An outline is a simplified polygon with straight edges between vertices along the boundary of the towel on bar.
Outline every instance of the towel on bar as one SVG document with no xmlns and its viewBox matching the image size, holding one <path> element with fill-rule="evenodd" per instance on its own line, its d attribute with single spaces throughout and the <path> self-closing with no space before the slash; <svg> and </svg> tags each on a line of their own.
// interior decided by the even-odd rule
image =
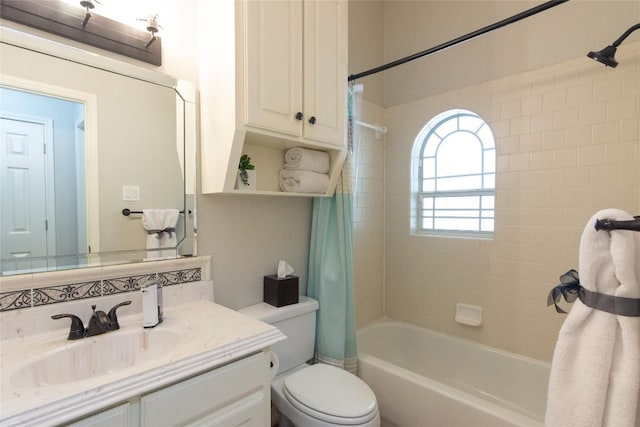
<svg viewBox="0 0 640 427">
<path fill-rule="evenodd" d="M 147 259 L 152 259 L 175 258 L 177 242 L 176 227 L 180 212 L 176 209 L 143 209 L 142 222 L 143 227 L 147 232 L 146 246 L 147 252 Z M 169 250 L 159 250 L 163 248 L 172 248 Z"/>
<path fill-rule="evenodd" d="M 301 147 L 296 147 L 290 149 L 285 152 L 285 160 L 284 169 L 295 170 L 305 170 L 325 174 L 329 173 L 330 165 L 330 157 L 327 152 L 303 148 Z"/>
<path fill-rule="evenodd" d="M 279 184 L 282 191 L 289 192 L 316 193 L 326 193 L 329 183 L 329 176 L 326 174 L 322 174 L 310 171 L 302 170 L 281 170 L 279 174 Z"/>
<path fill-rule="evenodd" d="M 560 330 L 553 357 L 550 376 L 545 426 L 550 427 L 600 427 L 640 427 L 640 318 L 613 314 L 588 307 L 577 299 Z M 596 219 L 632 220 L 632 215 L 617 209 L 607 209 L 599 212 L 591 218 L 585 227 L 580 241 L 579 270 L 581 286 L 590 291 L 627 298 L 640 298 L 640 232 L 624 230 L 596 231 L 594 225 Z"/>
</svg>

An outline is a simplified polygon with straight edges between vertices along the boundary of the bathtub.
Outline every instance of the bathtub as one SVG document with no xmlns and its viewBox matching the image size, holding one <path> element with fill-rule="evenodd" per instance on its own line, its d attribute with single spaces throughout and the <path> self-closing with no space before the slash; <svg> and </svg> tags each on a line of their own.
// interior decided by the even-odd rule
<svg viewBox="0 0 640 427">
<path fill-rule="evenodd" d="M 373 390 L 376 394 L 384 425 L 407 427 L 466 427 L 543 426 L 550 364 L 495 349 L 400 322 L 392 321 L 379 321 L 357 331 L 357 341 L 359 356 L 358 374 Z"/>
</svg>

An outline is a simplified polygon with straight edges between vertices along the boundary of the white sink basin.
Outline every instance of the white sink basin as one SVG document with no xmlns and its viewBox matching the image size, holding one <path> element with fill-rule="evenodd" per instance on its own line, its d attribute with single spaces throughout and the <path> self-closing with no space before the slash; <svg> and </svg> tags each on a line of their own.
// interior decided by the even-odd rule
<svg viewBox="0 0 640 427">
<path fill-rule="evenodd" d="M 22 387 L 35 387 L 70 383 L 111 373 L 151 360 L 175 349 L 182 336 L 179 332 L 166 329 L 137 329 L 121 330 L 68 342 L 52 350 L 49 350 L 30 360 L 13 373 L 10 380 L 14 385 Z"/>
</svg>

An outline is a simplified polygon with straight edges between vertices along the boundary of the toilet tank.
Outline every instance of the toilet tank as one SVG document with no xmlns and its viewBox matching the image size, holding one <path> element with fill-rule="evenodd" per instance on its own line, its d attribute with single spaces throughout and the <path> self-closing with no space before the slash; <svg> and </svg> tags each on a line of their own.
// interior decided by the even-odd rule
<svg viewBox="0 0 640 427">
<path fill-rule="evenodd" d="M 270 324 L 276 327 L 287 336 L 286 340 L 274 344 L 271 349 L 278 357 L 280 364 L 278 374 L 287 371 L 302 364 L 314 356 L 316 312 L 319 306 L 318 302 L 311 298 L 300 296 L 298 303 L 280 307 L 275 307 L 266 303 L 261 303 L 243 308 L 238 311 L 244 314 Z"/>
</svg>

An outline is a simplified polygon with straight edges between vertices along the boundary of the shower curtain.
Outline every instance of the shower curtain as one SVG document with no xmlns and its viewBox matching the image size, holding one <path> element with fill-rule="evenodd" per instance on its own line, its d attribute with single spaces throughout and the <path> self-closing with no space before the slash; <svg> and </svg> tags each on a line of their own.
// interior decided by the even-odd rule
<svg viewBox="0 0 640 427">
<path fill-rule="evenodd" d="M 353 251 L 352 238 L 353 216 L 353 190 L 355 180 L 353 160 L 354 146 L 354 91 L 350 86 L 348 97 L 348 148 L 346 158 L 334 197 L 328 198 L 315 198 L 313 202 L 313 212 L 309 261 L 307 293 L 310 297 L 317 299 L 320 306 L 317 314 L 315 360 L 340 367 L 355 374 L 357 367 L 357 360 L 353 271 Z"/>
</svg>

